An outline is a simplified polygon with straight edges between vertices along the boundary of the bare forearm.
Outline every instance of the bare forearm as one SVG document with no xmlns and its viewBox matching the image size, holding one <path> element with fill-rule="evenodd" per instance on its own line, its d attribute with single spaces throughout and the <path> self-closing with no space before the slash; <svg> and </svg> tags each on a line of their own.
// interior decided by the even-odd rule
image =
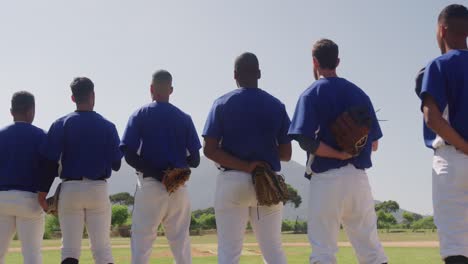
<svg viewBox="0 0 468 264">
<path fill-rule="evenodd" d="M 433 98 L 429 94 L 424 98 L 423 105 L 424 118 L 427 126 L 443 139 L 447 142 L 452 145 L 466 154 L 468 154 L 468 144 L 466 140 L 449 124 L 447 120 L 444 119 L 437 104 Z"/>
<path fill-rule="evenodd" d="M 320 157 L 336 159 L 343 160 L 351 158 L 351 155 L 335 149 L 331 147 L 325 143 L 321 141 L 315 153 L 315 155 Z"/>
<path fill-rule="evenodd" d="M 447 142 L 452 145 L 456 148 L 463 151 L 463 152 L 468 153 L 468 144 L 464 138 L 443 118 L 441 117 L 432 117 L 431 122 L 425 122 L 431 130 L 432 130 L 443 139 Z"/>
<path fill-rule="evenodd" d="M 210 159 L 217 163 L 226 168 L 242 171 L 246 172 L 250 172 L 249 169 L 249 163 L 246 161 L 240 159 L 230 154 L 219 148 L 206 152 L 205 150 L 205 155 Z"/>
</svg>

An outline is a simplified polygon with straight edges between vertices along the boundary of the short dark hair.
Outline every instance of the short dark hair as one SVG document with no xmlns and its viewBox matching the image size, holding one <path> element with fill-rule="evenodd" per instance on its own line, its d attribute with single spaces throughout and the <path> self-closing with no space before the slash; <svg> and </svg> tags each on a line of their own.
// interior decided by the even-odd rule
<svg viewBox="0 0 468 264">
<path fill-rule="evenodd" d="M 338 45 L 331 40 L 327 39 L 321 39 L 314 44 L 312 52 L 312 56 L 316 58 L 319 63 L 321 68 L 328 69 L 336 69 L 336 68 L 338 64 L 338 58 L 339 52 Z"/>
<path fill-rule="evenodd" d="M 94 90 L 94 84 L 89 78 L 85 77 L 76 77 L 72 82 L 70 85 L 72 92 L 73 95 L 76 103 L 82 103 L 87 101 Z"/>
<path fill-rule="evenodd" d="M 153 83 L 172 83 L 172 75 L 166 70 L 158 70 L 153 74 L 152 79 Z"/>
<path fill-rule="evenodd" d="M 239 72 L 255 72 L 259 70 L 259 63 L 258 59 L 256 55 L 250 52 L 245 52 L 237 57 L 235 63 L 235 70 Z"/>
<path fill-rule="evenodd" d="M 458 34 L 468 34 L 468 10 L 465 6 L 457 4 L 453 4 L 444 8 L 439 15 L 438 20 L 439 23 L 447 26 L 448 30 Z"/>
<path fill-rule="evenodd" d="M 235 63 L 235 70 L 240 78 L 247 79 L 251 79 L 255 78 L 258 79 L 258 74 L 260 70 L 259 67 L 259 63 L 258 59 L 256 55 L 250 52 L 245 52 L 236 58 Z"/>
<path fill-rule="evenodd" d="M 33 94 L 29 92 L 25 91 L 20 91 L 15 93 L 14 93 L 11 100 L 11 111 L 14 113 L 23 114 L 27 112 L 32 109 L 35 105 L 35 99 Z"/>
</svg>

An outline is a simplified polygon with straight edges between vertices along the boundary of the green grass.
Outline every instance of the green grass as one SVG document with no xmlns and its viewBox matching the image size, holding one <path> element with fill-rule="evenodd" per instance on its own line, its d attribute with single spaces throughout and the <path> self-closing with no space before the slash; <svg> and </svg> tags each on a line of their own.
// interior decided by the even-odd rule
<svg viewBox="0 0 468 264">
<path fill-rule="evenodd" d="M 437 248 L 386 248 L 385 251 L 388 256 L 391 263 L 406 264 L 440 264 L 441 263 Z M 382 241 L 433 241 L 437 240 L 437 235 L 431 232 L 421 233 L 391 233 L 381 232 L 379 235 Z M 152 258 L 150 263 L 167 264 L 174 263 L 165 237 L 159 237 L 156 242 L 153 251 Z M 312 249 L 306 244 L 303 246 L 284 246 L 288 259 L 288 263 L 307 263 Z M 191 238 L 192 243 L 200 251 L 205 252 L 209 249 L 216 249 L 215 245 L 217 240 L 215 235 L 206 235 L 204 236 L 196 236 Z M 338 263 L 353 264 L 357 264 L 356 258 L 352 248 L 348 247 L 341 247 L 337 257 Z M 130 248 L 113 248 L 113 255 L 115 259 L 115 263 L 123 264 L 130 263 Z M 47 250 L 43 251 L 43 255 L 44 263 L 60 263 L 60 250 Z M 307 243 L 307 239 L 306 235 L 283 234 L 283 242 L 290 243 Z M 7 254 L 6 263 L 13 264 L 23 263 L 21 253 L 15 252 L 11 252 Z M 198 257 L 194 256 L 193 261 L 194 264 L 205 264 L 216 263 L 217 256 Z M 252 256 L 242 256 L 241 263 L 256 264 L 262 264 L 263 262 L 261 257 L 257 255 Z M 83 264 L 94 263 L 89 249 L 84 249 L 81 256 L 80 263 Z M 129 245 L 129 238 L 115 238 L 111 240 L 113 245 Z M 60 247 L 60 240 L 44 240 L 44 247 Z M 247 246 L 243 249 L 248 252 L 259 253 L 259 248 L 256 246 Z M 252 243 L 256 242 L 255 237 L 251 234 L 247 234 L 245 238 L 245 243 Z M 12 241 L 10 247 L 16 248 L 20 247 L 19 241 Z M 339 241 L 347 241 L 345 234 L 341 233 Z M 88 240 L 83 240 L 83 246 L 88 247 L 89 243 Z"/>
<path fill-rule="evenodd" d="M 386 252 L 391 263 L 406 264 L 441 264 L 440 258 L 438 253 L 438 249 L 416 248 L 386 248 Z M 295 264 L 300 264 L 307 263 L 308 258 L 310 253 L 310 249 L 306 247 L 285 247 L 288 259 L 288 263 Z M 163 254 L 167 254 L 169 249 L 165 247 L 153 249 L 153 256 L 150 263 L 167 264 L 173 264 L 173 259 L 169 256 L 160 256 Z M 358 264 L 352 248 L 341 248 L 337 256 L 338 263 L 353 264 Z M 130 249 L 113 249 L 113 255 L 115 259 L 115 263 L 126 264 L 130 263 Z M 43 255 L 44 263 L 60 263 L 60 252 L 58 251 L 45 251 Z M 207 264 L 216 263 L 217 256 L 210 256 L 208 257 L 193 257 L 193 264 Z M 259 264 L 263 264 L 261 256 L 243 256 L 240 263 Z M 22 263 L 22 257 L 20 253 L 9 253 L 5 263 L 18 264 Z M 91 254 L 90 250 L 84 250 L 79 263 L 88 264 L 94 263 Z M 248 247 L 247 250 L 259 251 L 257 247 Z"/>
</svg>

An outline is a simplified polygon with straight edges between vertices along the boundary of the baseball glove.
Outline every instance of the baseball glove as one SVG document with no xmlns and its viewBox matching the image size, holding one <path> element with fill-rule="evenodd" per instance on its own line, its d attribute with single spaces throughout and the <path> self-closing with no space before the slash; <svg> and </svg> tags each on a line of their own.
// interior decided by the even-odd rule
<svg viewBox="0 0 468 264">
<path fill-rule="evenodd" d="M 176 168 L 172 169 L 169 169 L 165 171 L 162 179 L 162 182 L 168 192 L 171 193 L 175 192 L 180 186 L 184 185 L 187 180 L 189 179 L 191 172 L 192 171 L 188 168 Z"/>
<path fill-rule="evenodd" d="M 331 124 L 331 131 L 339 147 L 345 152 L 354 156 L 358 156 L 367 143 L 368 137 L 372 123 L 372 120 L 370 112 L 367 107 L 354 107 L 343 113 Z"/>
<path fill-rule="evenodd" d="M 418 97 L 421 99 L 421 97 L 422 83 L 425 70 L 425 68 L 422 68 L 418 73 L 415 80 L 415 91 Z"/>
<path fill-rule="evenodd" d="M 277 204 L 281 202 L 285 203 L 289 198 L 287 186 L 283 176 L 273 171 L 270 167 L 266 165 L 267 166 L 257 166 L 252 173 L 252 178 L 256 194 L 257 200 L 259 205 L 264 206 L 269 206 Z"/>
<path fill-rule="evenodd" d="M 55 192 L 53 196 L 46 199 L 47 205 L 48 205 L 46 213 L 49 214 L 56 216 L 58 215 L 58 206 L 60 194 L 61 186 L 61 182 L 57 187 Z"/>
</svg>

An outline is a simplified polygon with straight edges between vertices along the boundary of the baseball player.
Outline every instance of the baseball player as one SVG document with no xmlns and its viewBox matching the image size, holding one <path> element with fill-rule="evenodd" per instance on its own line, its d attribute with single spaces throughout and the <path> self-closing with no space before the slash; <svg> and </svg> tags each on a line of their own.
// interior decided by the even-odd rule
<svg viewBox="0 0 468 264">
<path fill-rule="evenodd" d="M 468 9 L 461 5 L 448 5 L 438 16 L 437 39 L 440 49 L 443 55 L 430 62 L 426 67 L 423 79 L 421 92 L 422 106 L 425 121 L 424 134 L 425 143 L 427 147 L 434 149 L 433 170 L 433 197 L 434 217 L 440 241 L 440 251 L 445 263 L 455 264 L 468 263 L 468 121 L 468 52 L 467 47 L 468 25 Z"/>
<path fill-rule="evenodd" d="M 239 88 L 222 96 L 215 101 L 208 116 L 203 133 L 204 141 L 204 155 L 223 167 L 217 178 L 215 197 L 215 210 L 218 241 L 218 264 L 237 264 L 241 255 L 244 233 L 248 221 L 250 221 L 266 263 L 271 264 L 283 264 L 287 262 L 281 243 L 282 203 L 271 206 L 258 206 L 251 173 L 259 164 L 266 163 L 275 171 L 281 171 L 280 160 L 289 161 L 291 157 L 291 141 L 287 134 L 290 121 L 284 106 L 279 100 L 258 87 L 258 80 L 261 76 L 257 57 L 251 53 L 244 53 L 235 60 L 234 78 Z"/>
<path fill-rule="evenodd" d="M 313 57 L 314 75 L 317 80 L 307 89 L 303 92 L 298 101 L 293 119 L 288 134 L 294 139 L 298 141 L 302 149 L 306 151 L 308 155 L 306 177 L 310 179 L 308 211 L 308 237 L 313 249 L 310 259 L 310 263 L 330 264 L 336 262 L 335 254 L 338 252 L 337 239 L 341 223 L 343 225 L 356 252 L 359 262 L 364 264 L 377 264 L 386 263 L 387 259 L 378 238 L 373 197 L 365 170 L 371 167 L 371 152 L 377 150 L 378 142 L 382 135 L 372 104 L 368 96 L 357 86 L 345 79 L 337 76 L 336 69 L 340 61 L 338 57 L 338 47 L 332 40 L 322 39 L 314 44 L 312 53 Z M 354 157 L 340 150 L 330 128 L 331 123 L 341 114 L 353 107 L 364 107 L 371 114 L 372 124 L 367 142 L 360 154 Z"/>
<path fill-rule="evenodd" d="M 9 244 L 16 230 L 21 244 L 24 263 L 33 264 L 42 263 L 41 246 L 44 230 L 44 214 L 37 200 L 37 191 L 41 189 L 39 182 L 41 175 L 41 160 L 39 149 L 46 136 L 44 131 L 32 125 L 35 114 L 35 102 L 34 97 L 30 92 L 22 91 L 14 94 L 11 101 L 11 113 L 13 117 L 14 123 L 0 129 L 0 255 L 0 263 L 4 264 Z"/>
<path fill-rule="evenodd" d="M 199 150 L 201 145 L 191 117 L 169 102 L 169 98 L 173 91 L 171 74 L 163 69 L 153 74 L 151 87 L 152 103 L 146 105 L 137 110 L 129 119 L 121 144 L 121 148 L 125 154 L 126 161 L 137 170 L 138 180 L 132 223 L 132 235 L 131 239 L 132 259 L 132 264 L 144 264 L 149 262 L 153 244 L 157 236 L 158 226 L 162 223 L 174 257 L 177 264 L 187 264 L 192 263 L 189 235 L 189 229 L 191 217 L 191 210 L 188 192 L 185 186 L 179 187 L 174 193 L 168 193 L 165 187 L 161 182 L 165 170 L 176 168 L 198 167 L 200 160 Z"/>
<path fill-rule="evenodd" d="M 109 199 L 107 182 L 112 170 L 116 171 L 120 169 L 122 155 L 119 149 L 120 140 L 115 125 L 93 111 L 95 103 L 94 85 L 92 81 L 85 77 L 78 77 L 71 82 L 72 99 L 76 106 L 76 111 L 60 118 L 52 124 L 48 132 L 46 141 L 42 152 L 49 162 L 56 164 L 60 162 L 62 167 L 60 176 L 62 182 L 58 207 L 58 212 L 62 234 L 62 264 L 78 264 L 81 251 L 81 243 L 84 225 L 88 232 L 94 259 L 96 264 L 104 264 L 113 263 L 110 242 L 111 206 Z M 44 184 L 50 188 L 53 178 L 43 178 Z M 42 192 L 41 197 L 41 203 L 45 204 L 44 199 L 48 192 Z"/>
</svg>

